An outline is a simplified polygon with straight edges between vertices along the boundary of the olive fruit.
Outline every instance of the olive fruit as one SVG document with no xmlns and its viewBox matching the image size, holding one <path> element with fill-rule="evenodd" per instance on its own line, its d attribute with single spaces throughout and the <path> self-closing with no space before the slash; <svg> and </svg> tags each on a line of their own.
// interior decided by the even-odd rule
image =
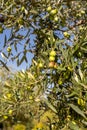
<svg viewBox="0 0 87 130">
<path fill-rule="evenodd" d="M 23 7 L 22 5 L 21 10 L 24 11 L 25 9 L 24 5 Z"/>
<path fill-rule="evenodd" d="M 83 106 L 85 105 L 85 101 L 83 99 L 79 98 L 78 99 L 78 105 Z"/>
<path fill-rule="evenodd" d="M 68 38 L 70 37 L 68 36 L 70 36 L 68 32 L 64 32 L 64 36 Z"/>
<path fill-rule="evenodd" d="M 12 48 L 11 50 L 11 47 L 8 47 L 7 50 L 7 52 L 11 52 Z"/>
<path fill-rule="evenodd" d="M 81 10 L 81 14 L 85 14 L 85 11 L 83 10 Z"/>
<path fill-rule="evenodd" d="M 77 55 L 78 58 L 81 58 L 82 56 L 82 52 L 78 52 Z"/>
<path fill-rule="evenodd" d="M 11 109 L 7 112 L 11 115 L 13 112 L 13 110 Z"/>
<path fill-rule="evenodd" d="M 57 15 L 54 19 L 54 22 L 58 22 L 58 18 Z"/>
<path fill-rule="evenodd" d="M 48 12 L 50 12 L 52 8 L 51 7 L 50 5 L 47 9 Z"/>
<path fill-rule="evenodd" d="M 53 50 L 52 50 L 49 55 L 53 57 L 57 56 L 56 55 L 56 52 Z"/>
<path fill-rule="evenodd" d="M 29 99 L 32 100 L 34 98 L 31 96 L 29 96 Z"/>
<path fill-rule="evenodd" d="M 38 66 L 39 68 L 43 68 L 43 63 L 39 63 Z"/>
<path fill-rule="evenodd" d="M 50 14 L 54 16 L 56 13 L 57 15 L 58 10 L 56 9 L 52 9 L 54 10 L 51 10 Z"/>
<path fill-rule="evenodd" d="M 59 85 L 62 85 L 63 83 L 62 79 L 59 79 L 58 82 Z"/>
<path fill-rule="evenodd" d="M 55 57 L 54 56 L 50 56 L 49 59 L 49 61 L 55 61 Z"/>
<path fill-rule="evenodd" d="M 73 70 L 74 69 L 70 66 L 66 67 L 68 68 L 68 70 L 72 72 Z"/>
<path fill-rule="evenodd" d="M 53 68 L 55 64 L 55 62 L 51 62 L 53 61 L 49 62 L 49 68 Z"/>
<path fill-rule="evenodd" d="M 8 119 L 8 116 L 4 115 L 3 117 L 5 120 Z"/>
</svg>

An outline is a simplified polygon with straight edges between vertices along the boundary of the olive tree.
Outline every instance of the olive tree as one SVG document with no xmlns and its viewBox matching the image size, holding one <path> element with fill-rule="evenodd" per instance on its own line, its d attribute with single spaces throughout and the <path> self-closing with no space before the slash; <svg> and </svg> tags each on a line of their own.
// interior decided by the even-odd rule
<svg viewBox="0 0 87 130">
<path fill-rule="evenodd" d="M 33 53 L 34 55 L 30 68 L 26 70 L 30 77 L 29 84 L 33 85 L 33 89 L 36 102 L 41 102 L 42 107 L 45 106 L 45 111 L 51 109 L 57 116 L 57 121 L 51 120 L 49 118 L 49 130 L 56 129 L 70 129 L 76 130 L 87 126 L 87 67 L 87 26 L 87 5 L 86 1 L 81 1 L 83 0 L 78 1 L 50 0 L 23 0 L 19 1 L 15 0 L 9 0 L 7 1 L 2 1 L 0 6 L 1 8 L 0 22 L 1 22 L 0 26 L 1 34 L 5 29 L 10 28 L 10 35 L 8 39 L 5 34 L 5 38 L 3 48 L 0 50 L 2 58 L 13 60 L 16 60 L 18 66 L 25 62 L 28 64 L 28 60 L 27 53 Z M 7 68 L 6 64 L 8 60 L 0 60 L 2 65 Z M 21 45 L 22 51 L 18 50 Z M 3 51 L 6 49 L 8 51 Z"/>
</svg>

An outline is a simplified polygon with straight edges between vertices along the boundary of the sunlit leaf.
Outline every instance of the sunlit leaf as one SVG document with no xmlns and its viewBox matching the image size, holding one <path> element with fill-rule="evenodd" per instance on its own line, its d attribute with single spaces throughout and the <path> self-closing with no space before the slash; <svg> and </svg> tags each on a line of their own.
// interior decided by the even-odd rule
<svg viewBox="0 0 87 130">
<path fill-rule="evenodd" d="M 2 58 L 7 59 L 8 58 L 6 54 L 2 52 L 1 54 Z"/>
<path fill-rule="evenodd" d="M 75 130 L 80 130 L 79 126 L 73 121 L 70 121 L 69 124 L 70 129 Z"/>
<path fill-rule="evenodd" d="M 53 112 L 57 113 L 57 111 L 55 107 L 46 99 L 45 98 L 43 99 L 44 101 L 47 105 Z"/>
<path fill-rule="evenodd" d="M 69 104 L 70 107 L 77 113 L 86 119 L 86 117 L 83 111 L 77 106 L 73 104 Z"/>
<path fill-rule="evenodd" d="M 83 79 L 83 74 L 80 68 L 79 69 L 79 74 L 82 81 Z"/>
</svg>

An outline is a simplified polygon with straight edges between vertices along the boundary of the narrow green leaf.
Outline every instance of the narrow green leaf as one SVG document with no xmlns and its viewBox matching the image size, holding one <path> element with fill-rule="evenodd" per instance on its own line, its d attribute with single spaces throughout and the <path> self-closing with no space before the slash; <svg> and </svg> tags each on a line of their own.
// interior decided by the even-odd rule
<svg viewBox="0 0 87 130">
<path fill-rule="evenodd" d="M 5 67 L 9 72 L 9 69 L 5 63 L 1 60 L 0 61 L 4 68 Z"/>
<path fill-rule="evenodd" d="M 73 121 L 71 122 L 70 120 L 69 125 L 70 129 L 73 130 L 79 130 L 80 129 L 78 125 Z"/>
<path fill-rule="evenodd" d="M 17 52 L 17 43 L 14 43 L 14 47 L 16 52 Z"/>
<path fill-rule="evenodd" d="M 25 56 L 23 56 L 19 62 L 19 65 L 21 65 L 25 59 Z"/>
<path fill-rule="evenodd" d="M 73 48 L 72 53 L 73 54 L 79 49 L 80 45 L 81 44 L 76 43 Z"/>
<path fill-rule="evenodd" d="M 25 55 L 25 62 L 28 63 L 27 57 Z"/>
<path fill-rule="evenodd" d="M 34 14 L 38 14 L 38 12 L 37 11 L 32 9 L 30 12 L 30 13 Z"/>
<path fill-rule="evenodd" d="M 82 46 L 85 46 L 87 43 L 87 41 L 83 42 Z"/>
<path fill-rule="evenodd" d="M 7 59 L 8 59 L 7 55 L 6 54 L 2 52 L 1 54 L 2 58 Z"/>
<path fill-rule="evenodd" d="M 73 92 L 70 94 L 65 96 L 68 98 L 70 98 L 78 94 L 75 93 L 77 92 Z"/>
<path fill-rule="evenodd" d="M 77 106 L 73 104 L 69 104 L 70 107 L 77 113 L 86 119 L 86 117 L 82 110 Z"/>
<path fill-rule="evenodd" d="M 5 47 L 7 42 L 7 36 L 5 34 L 4 39 L 4 46 L 2 47 Z"/>
<path fill-rule="evenodd" d="M 50 109 L 56 113 L 57 113 L 57 111 L 53 105 L 46 99 L 44 99 L 44 101 Z"/>
<path fill-rule="evenodd" d="M 86 54 L 87 52 L 87 48 L 81 47 L 81 50 L 85 52 Z"/>
<path fill-rule="evenodd" d="M 19 66 L 19 59 L 17 59 L 17 66 Z"/>
<path fill-rule="evenodd" d="M 84 77 L 82 72 L 80 68 L 79 69 L 79 73 L 81 80 L 83 80 L 83 76 Z"/>
</svg>

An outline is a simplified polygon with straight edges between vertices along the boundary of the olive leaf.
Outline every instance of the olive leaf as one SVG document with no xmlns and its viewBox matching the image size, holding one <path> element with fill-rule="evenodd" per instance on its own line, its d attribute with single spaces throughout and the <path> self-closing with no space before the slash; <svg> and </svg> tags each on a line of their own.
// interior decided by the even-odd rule
<svg viewBox="0 0 87 130">
<path fill-rule="evenodd" d="M 43 100 L 47 105 L 53 112 L 57 113 L 57 111 L 55 107 L 46 99 L 44 98 Z"/>
<path fill-rule="evenodd" d="M 73 121 L 70 121 L 69 124 L 70 129 L 73 130 L 80 130 L 79 126 Z"/>
<path fill-rule="evenodd" d="M 73 104 L 68 104 L 73 110 L 84 118 L 87 119 L 83 111 L 77 106 Z"/>
</svg>

